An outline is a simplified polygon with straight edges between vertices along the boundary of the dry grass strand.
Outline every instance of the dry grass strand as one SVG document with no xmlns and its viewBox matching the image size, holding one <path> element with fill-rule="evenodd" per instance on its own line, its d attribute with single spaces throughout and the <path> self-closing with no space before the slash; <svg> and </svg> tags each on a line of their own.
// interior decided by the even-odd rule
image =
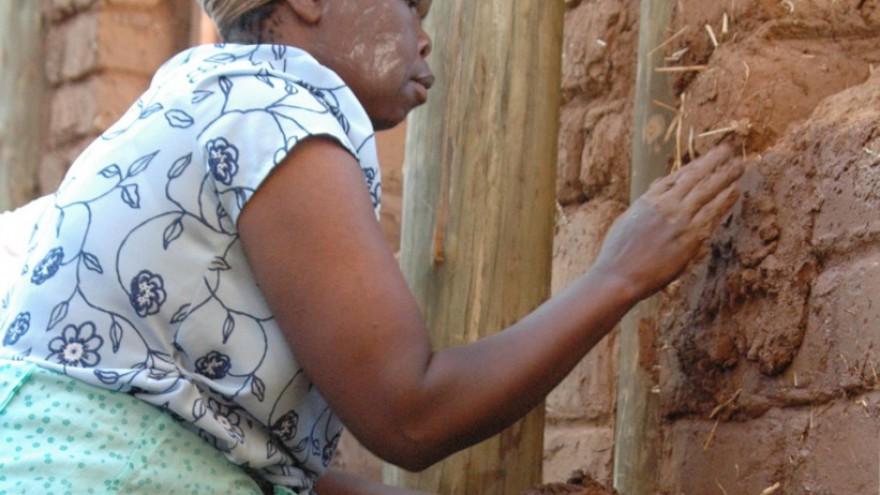
<svg viewBox="0 0 880 495">
<path fill-rule="evenodd" d="M 780 482 L 776 482 L 775 484 L 769 487 L 762 491 L 760 495 L 771 495 L 775 493 L 781 489 L 782 485 Z"/>
</svg>

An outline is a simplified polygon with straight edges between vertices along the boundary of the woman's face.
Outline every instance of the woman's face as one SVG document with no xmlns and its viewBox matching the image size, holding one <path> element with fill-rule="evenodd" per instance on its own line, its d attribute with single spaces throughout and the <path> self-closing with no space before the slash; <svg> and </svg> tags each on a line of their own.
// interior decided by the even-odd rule
<svg viewBox="0 0 880 495">
<path fill-rule="evenodd" d="M 431 50 L 431 41 L 421 24 L 430 7 L 431 0 L 329 0 L 321 21 L 324 25 L 318 40 L 316 58 L 333 70 L 346 82 L 364 106 L 377 130 L 390 128 L 403 121 L 409 111 L 425 102 L 434 77 L 425 59 Z"/>
</svg>

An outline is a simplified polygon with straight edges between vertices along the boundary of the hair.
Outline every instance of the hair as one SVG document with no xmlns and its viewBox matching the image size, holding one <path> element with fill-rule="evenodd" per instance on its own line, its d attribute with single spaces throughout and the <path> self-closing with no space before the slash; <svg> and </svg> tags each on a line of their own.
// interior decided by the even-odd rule
<svg viewBox="0 0 880 495">
<path fill-rule="evenodd" d="M 249 44 L 272 42 L 275 38 L 274 26 L 267 24 L 279 7 L 283 4 L 285 0 L 272 0 L 266 4 L 248 11 L 226 24 L 218 27 L 219 36 L 223 42 Z"/>
</svg>

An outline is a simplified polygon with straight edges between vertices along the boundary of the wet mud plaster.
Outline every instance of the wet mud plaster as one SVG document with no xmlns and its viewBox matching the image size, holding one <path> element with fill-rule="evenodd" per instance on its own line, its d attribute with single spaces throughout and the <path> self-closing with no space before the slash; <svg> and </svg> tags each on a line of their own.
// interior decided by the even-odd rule
<svg viewBox="0 0 880 495">
<path fill-rule="evenodd" d="M 694 127 L 694 145 L 681 147 L 699 154 L 725 136 L 737 142 L 748 164 L 741 202 L 713 239 L 710 253 L 680 285 L 667 292 L 668 302 L 659 341 L 678 352 L 661 352 L 659 356 L 677 354 L 677 373 L 665 373 L 667 388 L 676 392 L 664 395 L 665 413 L 671 415 L 711 412 L 721 395 L 732 396 L 732 382 L 744 384 L 745 373 L 753 376 L 755 415 L 783 398 L 775 386 L 772 392 L 763 387 L 788 369 L 801 348 L 810 318 L 811 298 L 817 279 L 836 253 L 842 254 L 855 242 L 849 230 L 871 230 L 860 225 L 870 220 L 875 187 L 867 176 L 876 158 L 869 153 L 876 127 L 877 79 L 869 76 L 880 59 L 880 15 L 874 7 L 866 13 L 852 7 L 853 2 L 797 3 L 803 9 L 792 14 L 777 2 L 739 0 L 734 11 L 723 9 L 725 2 L 683 2 L 676 23 L 690 27 L 681 42 L 689 49 L 681 65 L 705 65 L 707 69 L 678 77 L 675 86 L 686 95 L 681 109 L 683 126 Z M 703 25 L 720 24 L 726 12 L 729 18 L 727 35 L 718 35 L 719 47 L 715 49 Z M 746 132 L 708 133 L 743 121 L 751 123 Z M 828 203 L 828 197 L 850 197 L 848 204 Z M 749 73 L 733 77 L 733 68 L 749 66 Z M 738 403 L 747 404 L 751 390 L 745 389 Z"/>
<path fill-rule="evenodd" d="M 880 327 L 880 164 L 880 79 L 872 73 L 880 64 L 880 6 L 876 2 L 743 0 L 711 2 L 679 1 L 670 35 L 681 33 L 665 49 L 668 67 L 691 67 L 673 74 L 677 100 L 663 103 L 678 115 L 681 127 L 667 134 L 677 140 L 683 164 L 722 140 L 733 141 L 747 163 L 740 202 L 712 238 L 709 254 L 665 294 L 663 312 L 656 322 L 655 348 L 664 440 L 660 493 L 722 493 L 713 478 L 717 478 L 729 493 L 760 492 L 780 481 L 780 493 L 877 493 L 878 382 Z M 870 437 L 870 450 L 856 449 L 845 438 Z M 749 465 L 747 458 L 756 455 L 767 462 Z M 843 456 L 851 462 L 832 467 Z"/>
</svg>

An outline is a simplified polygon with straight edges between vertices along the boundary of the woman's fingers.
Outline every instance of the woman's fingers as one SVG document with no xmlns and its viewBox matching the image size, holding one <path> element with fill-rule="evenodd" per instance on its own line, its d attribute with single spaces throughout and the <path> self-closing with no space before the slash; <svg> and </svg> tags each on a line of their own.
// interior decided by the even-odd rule
<svg viewBox="0 0 880 495">
<path fill-rule="evenodd" d="M 743 174 L 743 166 L 740 159 L 734 159 L 727 163 L 719 170 L 708 176 L 704 177 L 702 181 L 694 186 L 683 199 L 683 206 L 689 211 L 695 214 L 699 212 L 723 191 L 736 181 Z"/>
<path fill-rule="evenodd" d="M 720 165 L 726 163 L 733 155 L 733 148 L 727 144 L 723 144 L 714 148 L 701 157 L 668 178 L 674 182 L 669 191 L 672 200 L 683 201 L 690 193 L 694 188 L 698 188 L 707 177 L 713 176 Z"/>
<path fill-rule="evenodd" d="M 640 294 L 650 294 L 676 277 L 705 247 L 705 243 L 721 220 L 740 197 L 736 182 L 743 172 L 741 160 L 730 160 L 734 152 L 730 146 L 722 145 L 706 154 L 681 171 L 658 181 L 614 224 L 606 237 L 597 262 L 607 264 L 617 270 L 638 289 Z"/>
<path fill-rule="evenodd" d="M 717 194 L 695 214 L 692 224 L 697 234 L 698 239 L 702 242 L 709 238 L 717 225 L 720 221 L 739 199 L 739 189 L 736 183 L 731 182 L 721 192 Z"/>
</svg>

